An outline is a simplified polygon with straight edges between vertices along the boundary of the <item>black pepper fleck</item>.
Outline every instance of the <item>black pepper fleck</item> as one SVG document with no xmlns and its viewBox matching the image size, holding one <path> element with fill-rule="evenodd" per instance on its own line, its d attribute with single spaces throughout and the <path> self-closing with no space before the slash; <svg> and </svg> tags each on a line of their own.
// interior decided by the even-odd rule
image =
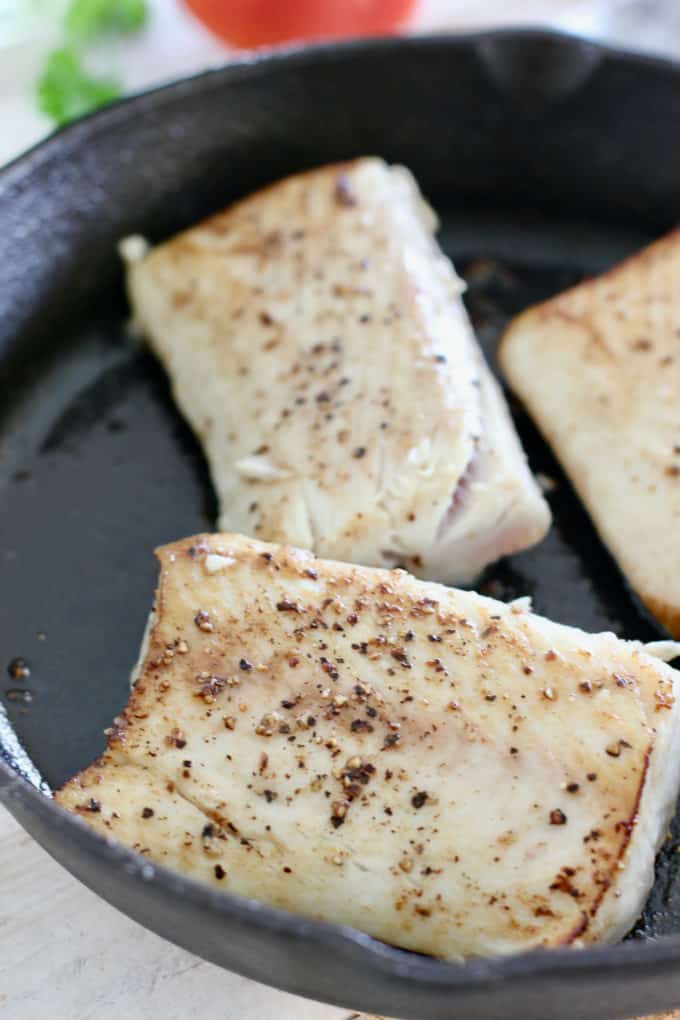
<svg viewBox="0 0 680 1020">
<path fill-rule="evenodd" d="M 210 618 L 209 613 L 204 610 L 199 610 L 194 617 L 194 621 L 199 630 L 208 633 L 214 631 L 214 626 Z"/>
<path fill-rule="evenodd" d="M 301 607 L 299 604 L 287 599 L 283 599 L 276 604 L 277 611 L 288 612 L 301 613 Z"/>
<path fill-rule="evenodd" d="M 336 179 L 335 188 L 335 199 L 338 204 L 345 207 L 352 207 L 357 204 L 357 200 L 351 189 L 348 178 L 343 174 L 339 174 Z"/>
</svg>

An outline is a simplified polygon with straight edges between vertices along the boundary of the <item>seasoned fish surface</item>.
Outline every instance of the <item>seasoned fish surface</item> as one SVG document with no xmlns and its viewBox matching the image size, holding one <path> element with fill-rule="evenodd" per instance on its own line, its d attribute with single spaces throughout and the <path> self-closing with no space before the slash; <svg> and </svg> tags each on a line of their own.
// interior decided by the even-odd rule
<svg viewBox="0 0 680 1020">
<path fill-rule="evenodd" d="M 317 560 L 309 553 L 230 535 L 207 535 L 163 547 L 157 600 L 128 706 L 114 722 L 105 755 L 59 791 L 56 799 L 103 835 L 116 837 L 149 857 L 217 887 L 312 917 L 354 925 L 391 944 L 449 959 L 619 938 L 632 926 L 652 882 L 654 856 L 676 794 L 678 778 L 676 686 L 680 675 L 636 645 L 607 634 L 589 635 L 487 598 L 418 581 L 405 574 Z"/>
<path fill-rule="evenodd" d="M 503 371 L 558 456 L 593 519 L 598 530 L 632 586 L 649 609 L 676 637 L 680 635 L 680 234 L 678 230 L 608 272 L 524 313 L 511 324 L 501 344 L 500 360 Z"/>
<path fill-rule="evenodd" d="M 408 172 L 372 158 L 294 176 L 253 195 L 129 264 L 129 290 L 135 318 L 169 373 L 178 405 L 204 444 L 221 505 L 220 527 L 311 549 L 318 555 L 388 567 L 400 565 L 431 579 L 468 583 L 489 562 L 541 540 L 549 524 L 549 512 L 529 472 L 501 394 L 474 339 L 460 296 L 462 284 L 432 238 L 437 223 Z"/>
</svg>

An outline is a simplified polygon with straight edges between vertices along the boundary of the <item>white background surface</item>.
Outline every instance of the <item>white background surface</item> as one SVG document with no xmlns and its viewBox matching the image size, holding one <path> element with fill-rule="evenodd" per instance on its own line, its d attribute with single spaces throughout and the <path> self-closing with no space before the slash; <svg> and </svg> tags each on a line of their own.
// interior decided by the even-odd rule
<svg viewBox="0 0 680 1020">
<path fill-rule="evenodd" d="M 349 1012 L 303 1001 L 224 972 L 169 944 L 135 924 L 80 885 L 47 856 L 0 807 L 0 1019 L 7 1020 L 98 1020 L 115 1015 L 131 1020 L 343 1020 Z M 627 0 L 589 3 L 551 0 L 424 0 L 416 29 L 469 27 L 482 24 L 551 23 L 659 51 L 680 51 L 680 0 Z M 130 91 L 223 62 L 230 54 L 179 10 L 175 0 L 155 0 L 151 25 L 139 38 L 96 55 L 98 66 L 121 73 Z M 51 43 L 48 32 L 41 38 L 0 51 L 0 164 L 40 139 L 50 127 L 35 109 L 32 88 L 43 54 Z"/>
</svg>

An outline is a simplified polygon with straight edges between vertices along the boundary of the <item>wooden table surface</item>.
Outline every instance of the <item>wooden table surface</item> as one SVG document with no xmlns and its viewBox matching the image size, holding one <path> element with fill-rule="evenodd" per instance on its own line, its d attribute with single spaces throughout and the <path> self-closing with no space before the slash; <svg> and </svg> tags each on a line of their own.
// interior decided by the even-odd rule
<svg viewBox="0 0 680 1020">
<path fill-rule="evenodd" d="M 0 806 L 0 1019 L 8 1020 L 96 1020 L 116 1014 L 130 1020 L 343 1020 L 359 1015 L 289 996 L 216 968 L 160 939 L 103 902 L 52 861 Z M 672 0 L 508 0 L 423 0 L 420 28 L 451 28 L 515 22 L 551 23 L 653 50 L 680 53 L 680 2 Z M 155 0 L 153 30 L 141 41 L 128 47 L 122 58 L 128 87 L 138 88 L 224 60 L 226 54 L 208 36 L 182 22 L 184 48 L 175 43 L 180 16 L 175 0 Z M 28 51 L 0 57 L 0 164 L 46 132 L 48 125 L 37 115 L 28 86 L 40 56 Z M 680 1020 L 679 1012 L 666 1015 L 665 1020 Z"/>
</svg>

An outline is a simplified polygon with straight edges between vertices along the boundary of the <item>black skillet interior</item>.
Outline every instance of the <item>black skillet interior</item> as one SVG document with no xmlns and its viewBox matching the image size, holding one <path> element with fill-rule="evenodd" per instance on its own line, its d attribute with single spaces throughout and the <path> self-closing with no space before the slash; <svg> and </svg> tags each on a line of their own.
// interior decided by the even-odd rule
<svg viewBox="0 0 680 1020">
<path fill-rule="evenodd" d="M 200 448 L 175 411 L 163 372 L 129 334 L 115 243 L 132 230 L 158 240 L 259 185 L 305 167 L 372 151 L 411 167 L 442 218 L 441 242 L 468 281 L 467 306 L 490 358 L 503 325 L 518 311 L 609 265 L 677 221 L 680 210 L 680 69 L 546 33 L 510 32 L 459 38 L 363 43 L 274 58 L 215 72 L 112 108 L 57 136 L 0 174 L 0 660 L 3 665 L 0 698 L 17 736 L 48 783 L 54 787 L 93 758 L 103 745 L 102 731 L 123 703 L 156 578 L 153 546 L 214 525 L 215 503 Z M 680 938 L 656 941 L 657 935 L 680 932 L 679 827 L 660 854 L 654 891 L 633 939 L 617 949 L 549 954 L 456 966 L 422 960 L 334 927 L 318 926 L 203 890 L 103 845 L 0 764 L 0 798 L 59 860 L 122 909 L 201 955 L 266 982 L 341 1004 L 421 1020 L 454 1017 L 623 1017 L 680 1002 Z M 481 588 L 503 599 L 530 593 L 538 611 L 566 623 L 648 640 L 660 634 L 626 587 L 551 454 L 518 408 L 517 424 L 534 469 L 551 480 L 552 532 L 538 548 L 491 568 Z M 19 655 L 28 661 L 31 676 L 13 680 L 3 668 Z M 16 749 L 6 728 L 0 751 L 17 766 Z"/>
</svg>

